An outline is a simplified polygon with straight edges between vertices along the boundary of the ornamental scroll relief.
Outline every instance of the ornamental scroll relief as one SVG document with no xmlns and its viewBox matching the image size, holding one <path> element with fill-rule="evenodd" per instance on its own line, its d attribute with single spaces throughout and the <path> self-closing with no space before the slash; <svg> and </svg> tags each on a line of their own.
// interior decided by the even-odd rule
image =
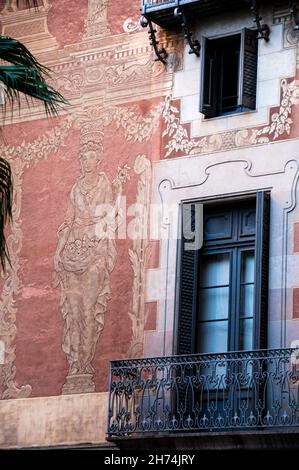
<svg viewBox="0 0 299 470">
<path fill-rule="evenodd" d="M 10 12 L 14 12 L 18 11 L 17 0 L 5 0 L 4 8 L 3 9 L 1 13 L 4 14 L 9 14 Z"/>
</svg>

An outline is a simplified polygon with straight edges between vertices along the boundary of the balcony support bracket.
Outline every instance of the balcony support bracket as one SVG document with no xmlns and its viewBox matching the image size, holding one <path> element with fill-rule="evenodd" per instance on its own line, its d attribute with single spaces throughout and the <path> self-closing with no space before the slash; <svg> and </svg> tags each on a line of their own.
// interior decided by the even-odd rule
<svg viewBox="0 0 299 470">
<path fill-rule="evenodd" d="M 293 0 L 291 0 L 289 3 L 290 12 L 293 18 L 294 24 L 294 28 L 293 26 L 294 31 L 298 31 L 299 29 L 299 17 L 298 8 Z"/>
<path fill-rule="evenodd" d="M 193 54 L 194 53 L 198 58 L 200 55 L 200 48 L 201 48 L 200 44 L 198 40 L 193 40 L 192 38 L 193 34 L 190 29 L 187 18 L 182 9 L 177 7 L 174 11 L 174 15 L 180 20 L 183 33 L 184 36 L 188 43 L 190 47 L 189 54 Z"/>
<path fill-rule="evenodd" d="M 262 18 L 260 15 L 260 9 L 257 1 L 255 0 L 251 0 L 251 10 L 254 17 L 254 21 L 257 25 L 258 33 L 257 39 L 263 39 L 267 42 L 269 41 L 270 31 L 270 27 L 266 24 L 262 24 Z"/>
<path fill-rule="evenodd" d="M 160 61 L 166 65 L 166 61 L 168 54 L 164 47 L 158 48 L 159 41 L 156 39 L 156 35 L 157 31 L 153 26 L 153 25 L 150 19 L 144 15 L 142 17 L 141 15 L 140 23 L 142 27 L 149 27 L 148 33 L 149 35 L 150 44 L 154 49 L 156 56 L 156 61 Z"/>
</svg>

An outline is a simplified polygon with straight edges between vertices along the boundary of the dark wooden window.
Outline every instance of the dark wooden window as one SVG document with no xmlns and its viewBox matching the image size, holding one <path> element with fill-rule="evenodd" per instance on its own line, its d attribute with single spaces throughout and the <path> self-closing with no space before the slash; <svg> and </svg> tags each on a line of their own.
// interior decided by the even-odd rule
<svg viewBox="0 0 299 470">
<path fill-rule="evenodd" d="M 258 45 L 257 34 L 257 30 L 244 29 L 241 33 L 216 39 L 202 38 L 202 50 L 201 105 L 200 110 L 207 118 L 255 109 L 256 105 L 257 65 Z"/>
<path fill-rule="evenodd" d="M 225 204 L 204 204 L 203 230 L 204 236 L 203 247 L 199 250 L 184 250 L 185 242 L 182 239 L 181 260 L 177 354 L 221 352 L 267 348 L 267 317 L 268 261 L 269 201 L 269 193 L 259 191 L 253 199 Z M 194 219 L 193 224 L 194 230 L 200 230 Z"/>
</svg>

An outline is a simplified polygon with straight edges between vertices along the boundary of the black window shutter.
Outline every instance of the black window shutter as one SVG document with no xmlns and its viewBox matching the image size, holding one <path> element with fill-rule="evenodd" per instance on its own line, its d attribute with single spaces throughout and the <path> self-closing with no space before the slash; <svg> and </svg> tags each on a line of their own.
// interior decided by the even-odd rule
<svg viewBox="0 0 299 470">
<path fill-rule="evenodd" d="M 217 116 L 217 98 L 218 94 L 217 89 L 217 61 L 215 49 L 213 45 L 213 41 L 206 38 L 202 36 L 201 43 L 201 55 L 202 59 L 201 78 L 200 112 L 209 118 Z"/>
<path fill-rule="evenodd" d="M 267 324 L 268 320 L 267 316 L 268 306 L 268 290 L 269 258 L 269 237 L 270 215 L 270 193 L 261 191 L 257 192 L 256 209 L 256 239 L 255 256 L 256 260 L 255 265 L 255 288 L 254 311 L 254 332 L 253 345 L 254 349 L 263 349 L 267 348 Z"/>
<path fill-rule="evenodd" d="M 179 306 L 178 329 L 178 333 L 177 354 L 181 355 L 194 353 L 195 347 L 195 336 L 194 332 L 196 311 L 195 313 L 196 298 L 196 294 L 198 255 L 198 250 L 185 249 L 192 240 L 186 240 L 183 235 L 184 231 L 182 229 L 181 258 L 180 283 Z M 194 233 L 195 229 L 195 204 L 191 204 L 192 211 L 191 212 L 191 228 Z M 182 222 L 183 220 L 183 215 L 184 205 L 182 205 Z"/>
<path fill-rule="evenodd" d="M 240 87 L 239 106 L 251 109 L 256 109 L 256 99 L 257 77 L 258 42 L 257 37 L 257 31 L 245 28 L 242 32 L 241 39 L 241 46 L 240 77 Z"/>
</svg>

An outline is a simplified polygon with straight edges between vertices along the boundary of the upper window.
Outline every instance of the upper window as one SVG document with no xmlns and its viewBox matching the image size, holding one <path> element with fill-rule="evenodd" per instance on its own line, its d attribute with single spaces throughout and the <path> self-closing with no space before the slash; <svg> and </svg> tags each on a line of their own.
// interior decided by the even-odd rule
<svg viewBox="0 0 299 470">
<path fill-rule="evenodd" d="M 214 39 L 202 38 L 202 58 L 203 64 L 202 68 L 201 107 L 201 112 L 208 118 L 256 109 L 257 63 L 258 47 L 257 30 L 243 29 L 241 33 Z"/>
</svg>

